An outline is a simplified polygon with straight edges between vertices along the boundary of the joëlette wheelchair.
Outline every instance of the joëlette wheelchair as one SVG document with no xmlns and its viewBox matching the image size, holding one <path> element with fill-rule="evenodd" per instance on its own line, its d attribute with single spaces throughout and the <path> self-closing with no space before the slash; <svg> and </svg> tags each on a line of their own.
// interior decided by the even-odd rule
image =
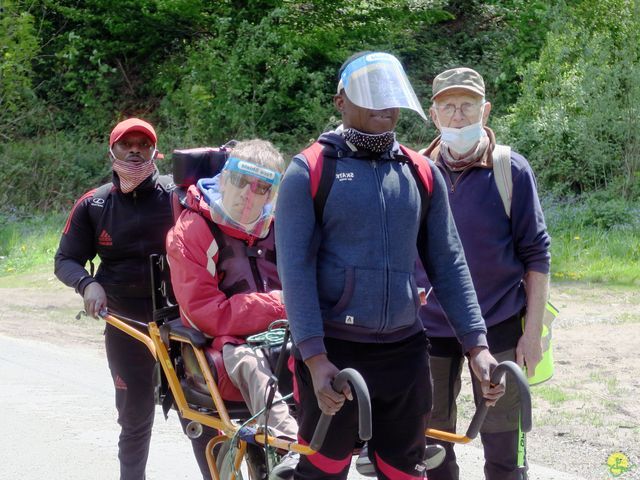
<svg viewBox="0 0 640 480">
<path fill-rule="evenodd" d="M 331 417 L 323 418 L 310 444 L 306 445 L 273 436 L 256 424 L 241 425 L 252 417 L 239 392 L 233 385 L 225 372 L 221 353 L 209 348 L 210 340 L 197 330 L 182 325 L 171 287 L 168 265 L 163 255 L 152 255 L 150 259 L 154 310 L 154 321 L 148 324 L 148 334 L 140 330 L 141 323 L 112 313 L 104 313 L 102 319 L 145 344 L 157 362 L 155 380 L 156 403 L 162 405 L 165 415 L 173 406 L 183 418 L 189 420 L 186 430 L 188 437 L 197 438 L 202 434 L 204 426 L 220 432 L 207 443 L 206 456 L 211 476 L 215 480 L 241 479 L 240 465 L 245 459 L 250 479 L 261 480 L 266 478 L 265 458 L 265 446 L 281 454 L 290 451 L 306 455 L 312 454 L 322 445 Z M 356 393 L 360 410 L 361 421 L 360 436 L 366 439 L 371 437 L 371 418 L 369 397 L 364 381 L 355 370 L 346 369 L 336 380 L 336 387 L 350 381 Z M 289 355 L 289 345 L 283 351 L 282 347 L 264 347 L 265 355 L 274 372 L 281 372 L 275 385 L 285 397 L 292 392 L 292 375 L 284 364 Z"/>
<path fill-rule="evenodd" d="M 163 255 L 151 255 L 150 261 L 152 296 L 155 320 L 147 325 L 109 312 L 102 316 L 105 321 L 145 344 L 157 362 L 155 379 L 156 403 L 162 406 L 166 416 L 170 408 L 175 408 L 183 418 L 189 421 L 185 431 L 190 438 L 198 438 L 206 426 L 219 432 L 207 443 L 206 456 L 212 480 L 231 480 L 242 479 L 240 465 L 245 459 L 249 478 L 253 480 L 264 480 L 268 471 L 265 452 L 282 454 L 291 451 L 310 456 L 321 448 L 332 417 L 324 415 L 320 417 L 315 433 L 309 445 L 276 437 L 255 423 L 239 392 L 233 385 L 225 372 L 221 353 L 209 348 L 210 342 L 200 331 L 184 326 L 179 316 L 179 309 L 172 290 L 168 263 Z M 225 147 L 218 149 L 196 149 L 174 153 L 174 179 L 178 187 L 173 195 L 174 213 L 178 213 L 188 185 L 218 169 L 225 158 Z M 371 439 L 371 406 L 366 384 L 358 372 L 352 369 L 345 369 L 334 379 L 334 386 L 339 392 L 347 381 L 355 392 L 359 410 L 359 435 L 362 441 Z M 521 430 L 527 433 L 531 428 L 531 402 L 527 380 L 514 362 L 503 362 L 492 372 L 492 382 L 498 383 L 506 372 L 517 383 L 521 402 Z M 277 376 L 273 382 L 273 388 L 278 388 L 284 397 L 292 392 L 291 372 L 284 366 L 289 355 L 288 332 L 285 336 L 284 347 L 265 347 L 265 355 Z M 467 443 L 476 437 L 487 413 L 487 405 L 481 401 L 465 434 L 461 435 L 430 429 L 425 432 L 426 436 L 454 443 Z M 291 402 L 290 406 L 295 416 L 295 405 Z"/>
</svg>

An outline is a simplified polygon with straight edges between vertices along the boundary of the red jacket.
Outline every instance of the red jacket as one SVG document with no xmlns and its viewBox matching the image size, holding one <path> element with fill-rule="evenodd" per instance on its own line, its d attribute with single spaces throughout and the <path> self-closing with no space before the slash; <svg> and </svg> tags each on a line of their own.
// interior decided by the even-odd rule
<svg viewBox="0 0 640 480">
<path fill-rule="evenodd" d="M 281 285 L 276 275 L 273 228 L 266 238 L 259 239 L 219 225 L 212 227 L 209 207 L 196 186 L 191 186 L 187 194 L 187 208 L 182 212 L 175 225 L 167 234 L 167 253 L 171 269 L 171 278 L 174 292 L 180 307 L 180 313 L 184 324 L 197 329 L 214 338 L 213 349 L 220 350 L 225 343 L 243 344 L 246 336 L 265 331 L 273 320 L 286 318 L 285 308 L 281 300 Z M 234 278 L 233 285 L 225 285 L 230 278 Z M 239 251 L 252 252 L 247 255 L 238 255 Z"/>
</svg>

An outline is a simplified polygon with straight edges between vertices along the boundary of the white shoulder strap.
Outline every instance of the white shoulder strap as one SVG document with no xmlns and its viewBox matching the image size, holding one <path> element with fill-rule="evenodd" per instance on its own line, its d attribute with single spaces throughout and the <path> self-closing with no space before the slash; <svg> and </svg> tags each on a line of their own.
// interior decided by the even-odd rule
<svg viewBox="0 0 640 480">
<path fill-rule="evenodd" d="M 513 187 L 511 167 L 511 148 L 508 146 L 496 144 L 493 153 L 493 171 L 495 180 L 506 214 L 510 218 Z"/>
</svg>

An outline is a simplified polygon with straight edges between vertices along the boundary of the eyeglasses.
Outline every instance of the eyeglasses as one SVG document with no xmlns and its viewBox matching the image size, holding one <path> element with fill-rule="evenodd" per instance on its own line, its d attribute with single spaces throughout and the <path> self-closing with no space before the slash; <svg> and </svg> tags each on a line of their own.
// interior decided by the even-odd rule
<svg viewBox="0 0 640 480">
<path fill-rule="evenodd" d="M 457 110 L 460 110 L 463 116 L 469 118 L 473 118 L 478 115 L 483 104 L 484 103 L 469 103 L 465 102 L 459 106 L 449 103 L 442 105 L 436 105 L 436 109 L 440 115 L 446 118 L 450 118 L 454 116 Z"/>
<path fill-rule="evenodd" d="M 234 172 L 229 172 L 228 178 L 231 184 L 238 188 L 242 189 L 246 187 L 246 185 L 250 185 L 250 191 L 258 195 L 263 195 L 267 193 L 270 189 L 273 184 L 259 180 L 254 177 L 252 178 L 245 175 Z"/>
</svg>

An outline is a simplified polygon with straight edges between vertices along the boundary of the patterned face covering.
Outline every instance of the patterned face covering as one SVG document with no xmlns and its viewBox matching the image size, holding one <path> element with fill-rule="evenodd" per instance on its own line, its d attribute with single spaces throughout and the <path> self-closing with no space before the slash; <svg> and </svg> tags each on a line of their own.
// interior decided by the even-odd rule
<svg viewBox="0 0 640 480">
<path fill-rule="evenodd" d="M 119 159 L 115 159 L 112 164 L 113 170 L 117 173 L 120 180 L 120 188 L 123 193 L 128 193 L 132 191 L 138 186 L 155 171 L 155 164 L 153 158 L 148 161 L 138 164 L 125 161 Z"/>
<path fill-rule="evenodd" d="M 360 150 L 366 150 L 372 152 L 380 153 L 388 151 L 391 149 L 395 141 L 395 132 L 391 131 L 378 134 L 370 134 L 364 133 L 353 128 L 348 128 L 343 131 L 344 138 Z"/>
</svg>

